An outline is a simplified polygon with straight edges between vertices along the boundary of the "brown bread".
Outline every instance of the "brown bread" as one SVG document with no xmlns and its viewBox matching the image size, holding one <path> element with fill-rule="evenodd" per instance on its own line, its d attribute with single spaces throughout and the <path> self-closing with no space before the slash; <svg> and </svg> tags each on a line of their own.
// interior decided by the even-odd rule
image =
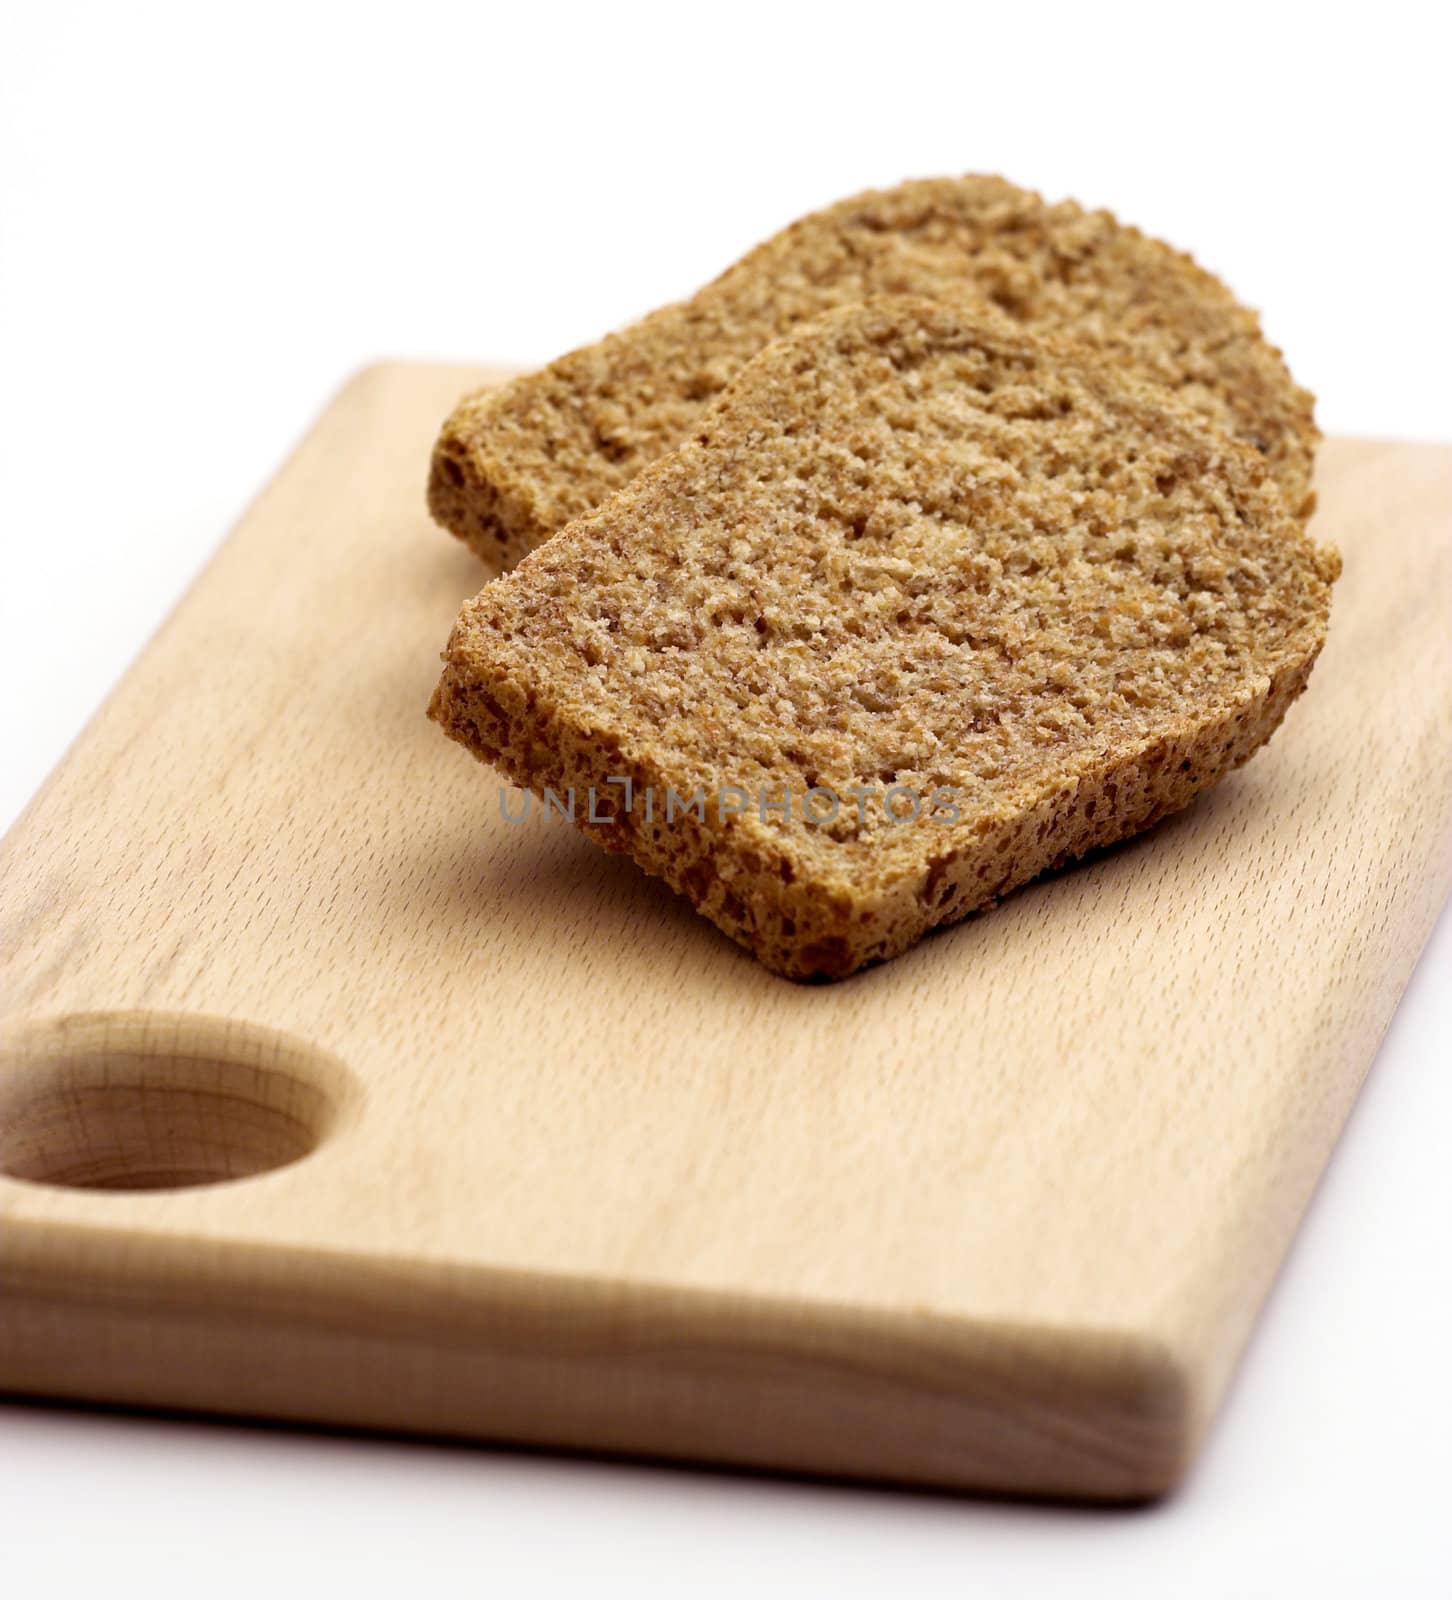
<svg viewBox="0 0 1452 1600">
<path fill-rule="evenodd" d="M 1109 213 L 1044 200 L 995 177 L 920 180 L 851 198 L 800 220 L 757 248 L 699 293 L 513 383 L 466 397 L 443 427 L 433 458 L 428 499 L 433 516 L 496 567 L 510 565 L 572 519 L 591 510 L 656 458 L 689 438 L 705 408 L 759 349 L 806 318 L 879 294 L 966 296 L 992 303 L 1031 331 L 1076 339 L 1165 388 L 1264 454 L 1293 514 L 1309 515 L 1315 430 L 1311 396 L 1293 382 L 1278 351 L 1264 340 L 1256 317 L 1188 257 L 1115 221 Z"/>
<path fill-rule="evenodd" d="M 605 848 L 627 851 L 778 973 L 837 976 L 904 951 L 929 929 L 983 907 L 1052 866 L 1147 827 L 1245 760 L 1269 737 L 1305 683 L 1325 634 L 1336 554 L 1315 547 L 1285 508 L 1260 457 L 1166 396 L 1072 347 L 1035 340 L 1004 319 L 918 299 L 885 299 L 834 312 L 773 344 L 748 365 L 687 443 L 470 601 L 455 627 L 430 713 L 450 735 L 521 786 L 575 795 L 579 823 Z M 852 795 L 895 787 L 919 797 L 917 821 L 888 821 L 883 804 Z M 840 806 L 830 827 L 803 820 L 799 800 L 810 787 L 832 791 Z M 686 802 L 699 789 L 707 803 L 669 816 L 670 791 Z M 795 796 L 790 819 L 768 805 L 786 790 Z"/>
</svg>

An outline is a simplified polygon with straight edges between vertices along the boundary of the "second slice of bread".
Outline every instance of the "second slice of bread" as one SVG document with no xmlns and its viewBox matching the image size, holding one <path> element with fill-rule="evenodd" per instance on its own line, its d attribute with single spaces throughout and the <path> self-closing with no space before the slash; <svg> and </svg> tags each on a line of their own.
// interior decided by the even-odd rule
<svg viewBox="0 0 1452 1600">
<path fill-rule="evenodd" d="M 517 784 L 574 798 L 577 822 L 607 849 L 627 851 L 778 973 L 837 977 L 906 949 L 929 929 L 983 907 L 1052 866 L 1145 828 L 1242 763 L 1269 737 L 1304 686 L 1325 635 L 1336 555 L 1315 547 L 1285 507 L 1259 457 L 1165 395 L 1070 347 L 1039 342 L 1005 321 L 918 299 L 884 299 L 832 313 L 770 346 L 747 366 L 687 443 L 470 601 L 455 627 L 430 713 L 448 733 Z"/>
<path fill-rule="evenodd" d="M 1263 454 L 1293 513 L 1309 513 L 1312 456 L 1317 436 L 1310 395 L 1295 384 L 1279 353 L 1263 337 L 1256 316 L 1188 257 L 1099 211 L 1046 201 L 997 177 L 920 180 L 861 194 L 800 219 L 752 251 L 696 295 L 506 385 L 466 397 L 444 425 L 433 456 L 428 500 L 434 516 L 494 566 L 508 566 L 570 520 L 592 509 L 660 455 L 688 440 L 701 414 L 743 365 L 772 339 L 827 311 L 883 294 L 970 298 L 1001 309 L 1029 332 L 1081 342 L 1138 377 L 1155 382 Z"/>
</svg>

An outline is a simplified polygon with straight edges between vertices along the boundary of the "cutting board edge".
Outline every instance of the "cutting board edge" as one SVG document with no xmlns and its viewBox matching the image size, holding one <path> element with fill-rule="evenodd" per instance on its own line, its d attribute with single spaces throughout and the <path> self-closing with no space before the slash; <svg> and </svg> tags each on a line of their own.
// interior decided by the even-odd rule
<svg viewBox="0 0 1452 1600">
<path fill-rule="evenodd" d="M 130 1231 L 114 1225 L 9 1219 L 0 1242 L 0 1391 L 18 1395 L 680 1461 L 694 1459 L 796 1474 L 1122 1503 L 1149 1501 L 1176 1488 L 1193 1461 L 1214 1400 L 1199 1390 L 1195 1365 L 1155 1335 L 1128 1329 L 1034 1326 L 908 1309 L 895 1310 L 548 1272 Z"/>
</svg>

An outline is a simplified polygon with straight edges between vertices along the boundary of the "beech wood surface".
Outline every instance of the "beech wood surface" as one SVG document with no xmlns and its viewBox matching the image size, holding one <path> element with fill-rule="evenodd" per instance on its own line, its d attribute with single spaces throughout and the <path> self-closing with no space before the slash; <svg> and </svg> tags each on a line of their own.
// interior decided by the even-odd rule
<svg viewBox="0 0 1452 1600">
<path fill-rule="evenodd" d="M 424 514 L 423 482 L 437 425 L 480 370 L 389 363 L 352 379 L 188 594 L 0 847 L 0 1389 L 19 1392 L 1048 1495 L 1134 1500 L 1173 1486 L 1194 1456 L 1452 879 L 1452 452 L 1440 446 L 1330 439 L 1320 459 L 1317 535 L 1342 547 L 1329 642 L 1304 696 L 1265 752 L 1181 817 L 841 985 L 801 987 L 774 977 L 626 859 L 607 857 L 558 820 L 503 821 L 499 782 L 423 718 L 453 614 L 489 574 Z"/>
</svg>

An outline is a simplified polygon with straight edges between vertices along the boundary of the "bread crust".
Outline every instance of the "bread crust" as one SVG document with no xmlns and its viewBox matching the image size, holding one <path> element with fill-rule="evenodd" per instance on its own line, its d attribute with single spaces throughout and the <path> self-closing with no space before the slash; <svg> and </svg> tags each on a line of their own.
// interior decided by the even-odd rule
<svg viewBox="0 0 1452 1600">
<path fill-rule="evenodd" d="M 1150 826 L 1253 755 L 1304 688 L 1325 633 L 1337 556 L 1314 545 L 1286 511 L 1260 457 L 1166 396 L 1072 346 L 1032 338 L 1003 319 L 939 302 L 894 298 L 845 309 L 799 328 L 750 362 L 686 444 L 469 602 L 454 629 L 429 714 L 458 742 L 534 793 L 597 793 L 576 823 L 607 850 L 626 851 L 779 974 L 833 979 L 904 952 L 930 929 L 983 909 L 1045 871 Z M 916 822 L 827 829 L 780 814 L 626 810 L 622 779 L 639 795 L 830 786 L 839 795 L 871 776 L 925 796 L 951 778 L 958 818 L 930 804 Z"/>
<path fill-rule="evenodd" d="M 1279 351 L 1264 339 L 1256 316 L 1189 256 L 1072 200 L 1055 204 L 993 176 L 918 180 L 852 197 L 799 220 L 755 249 L 695 295 L 511 383 L 466 396 L 447 420 L 435 446 L 427 494 L 431 514 L 493 566 L 506 569 L 573 518 L 586 514 L 650 463 L 687 439 L 701 414 L 749 358 L 789 328 L 832 309 L 887 293 L 963 298 L 999 309 L 1029 331 L 1074 340 L 1166 389 L 1263 455 L 1293 514 L 1304 522 L 1312 510 L 1311 473 L 1317 439 L 1312 396 L 1294 382 Z"/>
</svg>

